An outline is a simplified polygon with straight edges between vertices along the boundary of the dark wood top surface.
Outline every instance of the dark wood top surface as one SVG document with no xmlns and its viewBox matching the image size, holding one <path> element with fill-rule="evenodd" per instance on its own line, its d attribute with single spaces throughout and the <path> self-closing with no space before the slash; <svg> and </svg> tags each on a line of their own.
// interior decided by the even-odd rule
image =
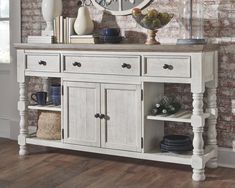
<svg viewBox="0 0 235 188">
<path fill-rule="evenodd" d="M 34 44 L 22 43 L 18 43 L 14 45 L 16 49 L 39 50 L 66 50 L 87 51 L 113 51 L 138 52 L 201 52 L 212 51 L 217 50 L 219 46 L 215 44 L 203 45 L 178 45 L 174 44 L 170 45 L 156 45 L 134 44 Z"/>
</svg>

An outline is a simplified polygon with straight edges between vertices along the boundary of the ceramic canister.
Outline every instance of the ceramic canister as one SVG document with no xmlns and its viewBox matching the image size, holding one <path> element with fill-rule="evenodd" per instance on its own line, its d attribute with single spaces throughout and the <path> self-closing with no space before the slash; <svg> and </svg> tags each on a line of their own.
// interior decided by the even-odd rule
<svg viewBox="0 0 235 188">
<path fill-rule="evenodd" d="M 43 17 L 47 24 L 47 26 L 45 30 L 45 31 L 49 31 L 53 30 L 53 20 L 56 16 L 60 16 L 62 13 L 62 0 L 42 0 L 42 13 Z"/>
<path fill-rule="evenodd" d="M 83 6 L 78 9 L 78 14 L 74 24 L 74 29 L 76 33 L 76 34 L 81 35 L 83 35 L 92 34 L 94 29 L 94 24 L 90 16 L 88 8 L 84 6 Z"/>
</svg>

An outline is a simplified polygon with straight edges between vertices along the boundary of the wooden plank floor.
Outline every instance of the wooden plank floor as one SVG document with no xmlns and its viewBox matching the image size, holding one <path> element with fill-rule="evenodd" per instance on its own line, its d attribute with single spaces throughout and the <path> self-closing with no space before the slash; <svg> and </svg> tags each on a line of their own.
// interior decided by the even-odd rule
<svg viewBox="0 0 235 188">
<path fill-rule="evenodd" d="M 18 147 L 16 142 L 5 139 L 0 139 L 0 188 L 235 188 L 235 169 L 220 168 L 212 170 L 207 168 L 206 172 L 207 176 L 207 181 L 200 183 L 191 181 L 191 167 L 187 166 L 178 165 L 163 163 L 115 157 L 86 153 L 52 149 L 45 151 L 45 148 L 34 146 L 30 146 L 31 154 L 24 158 L 19 158 L 18 153 Z"/>
</svg>

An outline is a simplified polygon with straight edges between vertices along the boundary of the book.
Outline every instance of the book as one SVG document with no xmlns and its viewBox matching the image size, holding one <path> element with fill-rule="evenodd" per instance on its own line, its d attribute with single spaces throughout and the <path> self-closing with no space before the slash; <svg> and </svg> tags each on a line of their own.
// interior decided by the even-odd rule
<svg viewBox="0 0 235 188">
<path fill-rule="evenodd" d="M 70 36 L 75 34 L 73 27 L 74 27 L 74 23 L 76 19 L 77 18 L 73 18 L 67 17 L 65 18 L 61 16 L 59 16 L 54 19 L 54 34 L 56 42 L 57 43 L 66 43 L 64 44 L 70 43 Z"/>
<path fill-rule="evenodd" d="M 99 37 L 94 35 L 71 35 L 70 38 L 70 43 L 72 44 L 76 44 L 83 43 L 86 44 L 84 43 L 93 44 L 99 43 Z"/>
<path fill-rule="evenodd" d="M 67 20 L 68 22 L 67 18 L 64 18 L 63 23 L 64 21 L 63 25 L 64 23 L 63 32 L 63 40 L 66 45 L 68 43 L 67 36 Z"/>
<path fill-rule="evenodd" d="M 74 27 L 74 23 L 76 19 L 77 18 L 73 18 L 67 17 L 64 24 L 65 26 L 65 30 L 66 30 L 64 35 L 65 37 L 65 43 L 70 43 L 70 36 L 75 34 Z"/>
<path fill-rule="evenodd" d="M 60 39 L 60 19 L 58 15 L 56 18 L 55 16 L 54 23 L 54 30 L 55 42 L 58 43 L 59 43 Z"/>
<path fill-rule="evenodd" d="M 64 20 L 63 16 L 57 16 L 56 18 L 55 16 L 54 23 L 54 30 L 55 42 L 58 43 L 64 43 Z"/>
<path fill-rule="evenodd" d="M 28 43 L 45 43 L 52 44 L 54 41 L 54 36 L 28 36 Z"/>
<path fill-rule="evenodd" d="M 63 16 L 59 16 L 59 43 L 64 43 L 64 28 L 63 30 L 64 26 L 64 20 Z"/>
</svg>

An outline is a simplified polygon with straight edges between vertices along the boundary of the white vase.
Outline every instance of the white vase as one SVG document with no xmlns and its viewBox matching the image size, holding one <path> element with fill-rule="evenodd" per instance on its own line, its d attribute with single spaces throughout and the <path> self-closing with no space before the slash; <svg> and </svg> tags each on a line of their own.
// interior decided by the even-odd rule
<svg viewBox="0 0 235 188">
<path fill-rule="evenodd" d="M 62 4 L 62 0 L 42 0 L 42 13 L 43 17 L 46 22 L 47 25 L 45 29 L 42 33 L 42 35 L 51 36 L 53 35 L 53 22 L 54 18 L 61 15 L 62 13 L 62 9 L 63 5 Z"/>
<path fill-rule="evenodd" d="M 74 24 L 74 29 L 76 33 L 76 34 L 81 35 L 92 34 L 94 29 L 94 24 L 90 16 L 88 8 L 84 6 L 83 6 L 78 9 L 78 14 Z"/>
</svg>

